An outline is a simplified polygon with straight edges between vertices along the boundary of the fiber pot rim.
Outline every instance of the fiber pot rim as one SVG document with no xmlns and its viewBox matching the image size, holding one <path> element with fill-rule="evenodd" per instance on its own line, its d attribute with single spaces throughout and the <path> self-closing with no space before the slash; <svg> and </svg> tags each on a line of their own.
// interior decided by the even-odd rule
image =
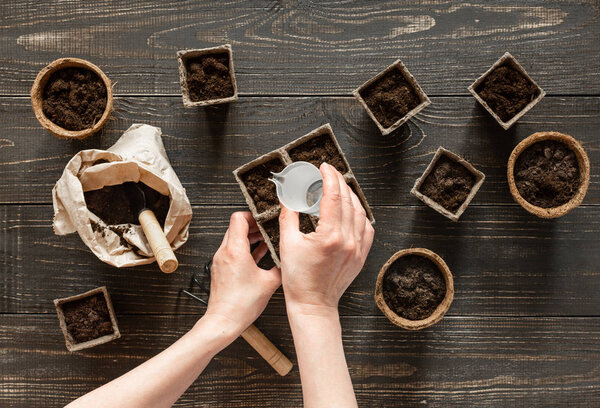
<svg viewBox="0 0 600 408">
<path fill-rule="evenodd" d="M 99 67 L 89 61 L 78 58 L 67 57 L 55 60 L 42 69 L 38 74 L 31 89 L 31 100 L 34 113 L 41 125 L 57 137 L 67 139 L 84 139 L 100 130 L 106 123 L 113 109 L 113 92 L 110 80 Z M 87 69 L 95 73 L 102 79 L 107 91 L 107 98 L 105 111 L 97 123 L 93 127 L 76 131 L 67 130 L 54 123 L 44 114 L 42 106 L 43 91 L 50 76 L 55 72 L 70 67 L 77 67 Z"/>
<path fill-rule="evenodd" d="M 393 324 L 408 330 L 420 330 L 428 327 L 440 321 L 448 310 L 453 300 L 454 294 L 453 276 L 447 265 L 441 257 L 432 251 L 424 248 L 408 248 L 397 252 L 384 264 L 379 273 L 377 278 L 375 292 L 375 301 L 378 307 Z M 383 279 L 390 266 L 398 259 L 405 256 L 414 254 L 422 256 L 432 261 L 438 268 L 444 277 L 446 285 L 446 293 L 443 299 L 431 315 L 424 319 L 420 320 L 410 320 L 399 316 L 389 308 L 383 297 Z"/>
<path fill-rule="evenodd" d="M 576 139 L 569 135 L 551 131 L 535 132 L 519 143 L 513 150 L 508 160 L 507 169 L 507 175 L 510 192 L 514 200 L 530 213 L 542 218 L 548 219 L 561 217 L 569 212 L 580 204 L 586 195 L 589 184 L 590 176 L 590 161 L 585 151 L 581 145 Z M 543 208 L 530 203 L 522 197 L 518 190 L 514 177 L 514 167 L 517 159 L 523 151 L 534 144 L 546 140 L 553 140 L 561 142 L 567 145 L 576 155 L 579 167 L 581 183 L 578 190 L 571 200 L 561 206 L 549 208 Z"/>
</svg>

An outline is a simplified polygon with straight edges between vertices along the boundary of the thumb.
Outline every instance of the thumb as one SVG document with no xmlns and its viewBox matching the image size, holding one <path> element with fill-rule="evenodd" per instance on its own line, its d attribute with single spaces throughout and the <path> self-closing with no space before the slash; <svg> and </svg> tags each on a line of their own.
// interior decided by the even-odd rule
<svg viewBox="0 0 600 408">
<path fill-rule="evenodd" d="M 280 235 L 280 240 L 284 242 L 287 240 L 286 237 L 291 237 L 295 234 L 299 233 L 299 217 L 298 213 L 290 210 L 281 204 L 281 212 L 279 217 Z"/>
</svg>

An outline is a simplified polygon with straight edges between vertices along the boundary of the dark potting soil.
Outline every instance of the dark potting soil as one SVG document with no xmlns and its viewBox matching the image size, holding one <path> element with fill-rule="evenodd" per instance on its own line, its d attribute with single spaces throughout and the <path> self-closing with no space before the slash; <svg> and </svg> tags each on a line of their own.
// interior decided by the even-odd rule
<svg viewBox="0 0 600 408">
<path fill-rule="evenodd" d="M 283 170 L 285 166 L 281 159 L 275 158 L 251 169 L 241 175 L 241 178 L 247 189 L 249 194 L 254 202 L 258 212 L 261 213 L 277 205 L 279 202 L 276 192 L 275 184 L 269 180 L 272 176 L 271 172 L 277 173 Z"/>
<path fill-rule="evenodd" d="M 516 186 L 521 196 L 530 203 L 539 207 L 546 208 L 558 207 L 570 201 L 577 192 L 580 186 L 580 169 L 575 153 L 564 143 L 551 140 L 547 140 L 533 144 L 521 153 L 516 161 L 514 171 Z"/>
<path fill-rule="evenodd" d="M 83 68 L 64 68 L 53 73 L 49 78 L 43 91 L 42 100 L 42 109 L 45 116 L 55 124 L 67 130 L 76 131 L 91 128 L 100 120 L 106 109 L 107 101 L 107 89 L 101 78 L 93 71 Z"/>
<path fill-rule="evenodd" d="M 475 183 L 476 178 L 466 167 L 443 154 L 442 154 L 431 171 L 420 186 L 419 191 L 423 194 L 439 204 L 450 212 L 456 212 L 466 199 Z"/>
<path fill-rule="evenodd" d="M 436 265 L 430 259 L 417 255 L 407 255 L 396 260 L 385 273 L 383 280 L 383 296 L 387 306 L 399 316 L 411 320 L 421 320 L 430 316 L 444 299 L 446 292 L 446 285 L 444 277 Z"/>
<path fill-rule="evenodd" d="M 504 122 L 508 121 L 521 111 L 540 94 L 539 88 L 519 71 L 509 64 L 504 64 L 491 71 L 475 89 L 477 93 Z"/>
<path fill-rule="evenodd" d="M 233 84 L 229 68 L 229 53 L 216 53 L 190 58 L 185 61 L 186 71 L 186 77 L 190 100 L 194 102 L 208 100 L 226 98 L 234 95 Z"/>
<path fill-rule="evenodd" d="M 270 220 L 263 223 L 262 225 L 270 239 L 275 250 L 279 257 L 279 244 L 280 238 L 279 221 L 278 217 Z M 308 215 L 300 213 L 299 216 L 300 225 L 299 228 L 302 233 L 307 234 L 315 231 L 314 227 Z"/>
<path fill-rule="evenodd" d="M 108 225 L 131 224 L 140 225 L 135 210 L 131 208 L 131 204 L 127 192 L 127 186 L 124 184 L 112 186 L 106 186 L 101 189 L 89 191 L 84 193 L 85 199 L 88 209 L 100 218 Z M 136 184 L 144 191 L 147 208 L 151 209 L 155 214 L 160 224 L 164 229 L 164 224 L 170 205 L 170 198 L 161 194 L 155 190 L 140 182 Z"/>
<path fill-rule="evenodd" d="M 388 128 L 401 119 L 420 104 L 420 100 L 414 88 L 406 79 L 399 69 L 394 68 L 360 92 L 361 96 L 375 117 L 384 128 Z"/>
<path fill-rule="evenodd" d="M 346 173 L 348 169 L 344 162 L 342 154 L 338 150 L 336 146 L 329 135 L 326 134 L 315 137 L 300 145 L 293 148 L 288 152 L 293 161 L 306 161 L 318 167 L 324 162 L 326 162 L 335 167 L 341 174 Z"/>
<path fill-rule="evenodd" d="M 71 335 L 76 343 L 81 343 L 114 333 L 107 304 L 103 293 L 99 293 L 94 295 L 70 302 L 65 303 L 61 306 L 67 327 L 67 330 Z"/>
</svg>

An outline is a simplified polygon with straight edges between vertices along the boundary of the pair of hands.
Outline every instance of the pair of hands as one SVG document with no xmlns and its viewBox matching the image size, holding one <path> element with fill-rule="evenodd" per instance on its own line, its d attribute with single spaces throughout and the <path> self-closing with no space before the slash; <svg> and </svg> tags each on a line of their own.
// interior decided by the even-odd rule
<svg viewBox="0 0 600 408">
<path fill-rule="evenodd" d="M 206 314 L 230 321 L 240 333 L 253 323 L 262 312 L 276 289 L 283 284 L 287 307 L 309 314 L 328 313 L 333 309 L 337 311 L 339 299 L 361 270 L 373 241 L 374 231 L 359 200 L 333 166 L 323 163 L 320 168 L 323 178 L 323 196 L 321 201 L 319 225 L 314 233 L 304 234 L 299 231 L 299 215 L 282 206 L 280 218 L 280 238 L 281 270 L 275 267 L 265 271 L 257 266 L 258 262 L 268 251 L 253 216 L 247 212 L 237 212 L 231 215 L 230 225 L 218 250 L 213 259 L 211 283 L 211 293 Z M 251 254 L 250 245 L 262 242 Z"/>
</svg>

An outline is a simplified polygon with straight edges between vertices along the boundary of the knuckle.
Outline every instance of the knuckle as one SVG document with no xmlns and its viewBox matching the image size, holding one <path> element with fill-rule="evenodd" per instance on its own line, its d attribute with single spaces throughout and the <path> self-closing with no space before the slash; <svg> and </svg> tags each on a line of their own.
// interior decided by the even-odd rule
<svg viewBox="0 0 600 408">
<path fill-rule="evenodd" d="M 233 213 L 232 213 L 230 218 L 230 222 L 235 222 L 241 220 L 243 217 L 243 213 L 238 211 Z"/>
</svg>

